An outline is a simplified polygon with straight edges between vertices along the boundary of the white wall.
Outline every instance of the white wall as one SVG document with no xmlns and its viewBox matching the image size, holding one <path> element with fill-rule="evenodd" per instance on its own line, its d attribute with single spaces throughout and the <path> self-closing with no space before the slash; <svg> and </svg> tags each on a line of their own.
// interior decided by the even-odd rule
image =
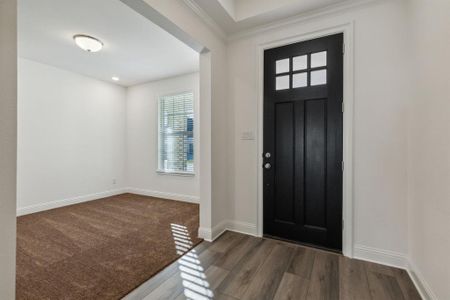
<svg viewBox="0 0 450 300">
<path fill-rule="evenodd" d="M 178 198 L 195 202 L 199 202 L 199 150 L 199 120 L 198 116 L 199 106 L 199 73 L 195 73 L 129 87 L 127 91 L 127 167 L 127 187 L 142 193 Z M 194 148 L 194 162 L 195 176 L 182 176 L 162 174 L 157 174 L 158 162 L 158 100 L 160 96 L 187 91 L 192 91 L 194 95 L 194 137 L 195 141 Z"/>
<path fill-rule="evenodd" d="M 237 222 L 250 223 L 255 227 L 257 220 L 257 170 L 258 166 L 257 141 L 240 140 L 241 133 L 245 131 L 257 132 L 258 73 L 258 45 L 275 41 L 354 21 L 354 74 L 355 78 L 354 144 L 354 239 L 357 248 L 389 251 L 400 257 L 407 256 L 407 158 L 407 104 L 410 99 L 408 90 L 409 78 L 407 68 L 408 63 L 406 34 L 407 30 L 405 5 L 403 1 L 382 1 L 365 7 L 349 9 L 343 12 L 316 18 L 255 34 L 231 42 L 228 46 L 230 98 L 234 105 L 235 123 L 233 135 L 235 145 L 234 176 L 233 217 Z"/>
<path fill-rule="evenodd" d="M 18 97 L 18 196 L 17 205 L 19 214 L 52 207 L 56 205 L 55 201 L 70 201 L 65 203 L 91 198 L 97 198 L 108 195 L 107 191 L 115 190 L 124 187 L 125 159 L 125 140 L 126 90 L 122 87 L 28 60 L 19 58 L 18 81 L 19 92 Z"/>
<path fill-rule="evenodd" d="M 411 48 L 414 55 L 414 64 L 410 70 L 414 77 L 414 96 L 410 100 L 411 106 L 409 122 L 410 127 L 409 142 L 409 153 L 410 237 L 410 258 L 414 274 L 420 279 L 431 298 L 436 299 L 450 299 L 450 188 L 450 61 L 449 57 L 450 49 L 450 2 L 445 0 L 412 0 L 410 3 L 412 43 Z"/>
<path fill-rule="evenodd" d="M 50 66 L 25 59 L 19 59 L 19 66 L 18 200 L 18 215 L 98 198 L 121 192 L 127 187 L 132 192 L 199 203 L 200 154 L 199 135 L 199 73 L 194 73 L 131 87 L 127 89 Z M 196 139 L 195 150 L 195 177 L 156 174 L 157 166 L 158 96 L 185 91 L 193 91 L 195 96 L 195 133 Z"/>
<path fill-rule="evenodd" d="M 16 10 L 17 2 L 14 0 L 0 0 L 0 241 L 0 299 L 15 299 L 15 272 L 16 212 L 16 141 L 17 136 L 16 132 L 17 110 L 17 90 L 16 86 L 17 78 L 17 39 L 16 35 L 17 31 L 17 17 Z"/>
</svg>

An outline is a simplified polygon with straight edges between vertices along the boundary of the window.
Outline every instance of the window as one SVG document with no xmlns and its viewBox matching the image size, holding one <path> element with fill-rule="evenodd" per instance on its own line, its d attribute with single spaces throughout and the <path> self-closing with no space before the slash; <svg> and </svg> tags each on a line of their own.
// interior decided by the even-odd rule
<svg viewBox="0 0 450 300">
<path fill-rule="evenodd" d="M 294 88 L 302 88 L 310 86 L 327 85 L 327 51 L 322 51 L 320 52 L 316 52 L 290 58 L 285 58 L 275 61 L 275 91 L 287 90 Z"/>
<path fill-rule="evenodd" d="M 159 166 L 158 171 L 165 173 L 194 174 L 194 97 L 192 92 L 178 94 L 159 97 L 159 149 L 158 153 Z"/>
</svg>

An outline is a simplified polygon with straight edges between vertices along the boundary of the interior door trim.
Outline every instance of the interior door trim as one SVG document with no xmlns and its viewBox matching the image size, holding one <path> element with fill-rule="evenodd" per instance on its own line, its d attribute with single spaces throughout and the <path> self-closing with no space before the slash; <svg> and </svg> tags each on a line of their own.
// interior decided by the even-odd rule
<svg viewBox="0 0 450 300">
<path fill-rule="evenodd" d="M 262 155 L 263 151 L 263 132 L 264 82 L 264 51 L 268 49 L 310 40 L 330 35 L 343 33 L 345 46 L 344 53 L 344 69 L 343 80 L 344 84 L 343 115 L 343 157 L 345 165 L 343 172 L 343 213 L 343 232 L 342 251 L 343 255 L 352 258 L 354 257 L 354 233 L 353 222 L 354 218 L 353 211 L 354 207 L 353 198 L 353 146 L 354 92 L 354 44 L 353 40 L 354 34 L 354 21 L 350 21 L 343 23 L 339 23 L 316 30 L 312 31 L 306 31 L 294 36 L 290 36 L 272 41 L 265 41 L 257 45 L 256 49 L 258 58 L 257 73 L 258 83 L 257 122 L 257 153 L 255 154 L 258 160 L 257 167 L 257 214 L 256 235 L 262 237 L 263 233 L 263 169 L 261 168 L 263 161 Z"/>
</svg>

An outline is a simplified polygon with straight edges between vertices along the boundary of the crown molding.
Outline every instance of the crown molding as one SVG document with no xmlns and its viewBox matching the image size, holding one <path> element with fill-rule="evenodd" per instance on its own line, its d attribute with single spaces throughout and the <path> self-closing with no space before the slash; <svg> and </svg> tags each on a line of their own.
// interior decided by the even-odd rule
<svg viewBox="0 0 450 300">
<path fill-rule="evenodd" d="M 254 35 L 264 33 L 264 32 L 298 23 L 317 18 L 327 15 L 337 13 L 346 10 L 365 6 L 377 2 L 386 1 L 384 0 L 362 0 L 356 1 L 351 0 L 339 3 L 322 8 L 298 14 L 294 16 L 286 18 L 266 24 L 258 26 L 245 30 L 240 31 L 229 35 L 227 40 L 232 41 L 240 39 Z"/>
<path fill-rule="evenodd" d="M 258 34 L 281 27 L 288 26 L 292 24 L 303 22 L 312 19 L 331 14 L 340 12 L 345 10 L 364 6 L 376 2 L 387 1 L 385 0 L 360 0 L 358 1 L 350 0 L 332 5 L 322 8 L 298 14 L 297 15 L 280 20 L 247 29 L 242 30 L 235 33 L 227 34 L 227 32 L 218 24 L 193 0 L 183 0 L 184 3 L 198 16 L 221 38 L 226 41 L 232 41 Z"/>
<path fill-rule="evenodd" d="M 211 29 L 217 34 L 218 34 L 221 39 L 226 41 L 228 39 L 228 35 L 205 11 L 192 0 L 183 0 L 183 1 L 196 15 L 200 17 L 200 19 L 208 25 L 210 29 Z"/>
</svg>

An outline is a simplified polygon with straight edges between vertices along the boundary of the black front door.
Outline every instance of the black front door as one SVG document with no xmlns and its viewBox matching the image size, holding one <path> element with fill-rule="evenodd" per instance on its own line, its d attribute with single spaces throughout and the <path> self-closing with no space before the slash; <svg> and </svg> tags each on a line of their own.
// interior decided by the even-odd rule
<svg viewBox="0 0 450 300">
<path fill-rule="evenodd" d="M 264 234 L 337 250 L 342 250 L 342 195 L 343 117 L 342 112 L 343 90 L 343 35 L 339 34 L 268 50 L 264 54 L 264 176 Z"/>
</svg>

